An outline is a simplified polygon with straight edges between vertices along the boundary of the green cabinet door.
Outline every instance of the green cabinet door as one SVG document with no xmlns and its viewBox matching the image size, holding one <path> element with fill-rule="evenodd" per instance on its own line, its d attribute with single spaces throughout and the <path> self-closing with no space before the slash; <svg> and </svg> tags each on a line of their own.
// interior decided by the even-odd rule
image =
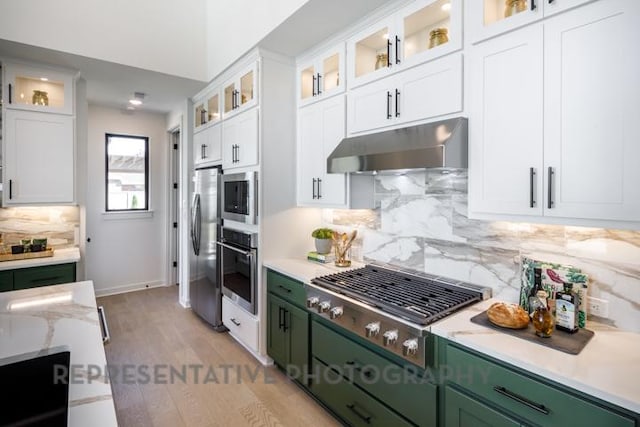
<svg viewBox="0 0 640 427">
<path fill-rule="evenodd" d="M 287 343 L 288 357 L 288 373 L 294 378 L 303 383 L 306 382 L 309 365 L 309 316 L 307 312 L 288 303 L 284 303 L 285 315 L 285 325 L 287 329 L 288 339 Z"/>
<path fill-rule="evenodd" d="M 10 291 L 13 290 L 13 272 L 11 271 L 0 271 L 0 292 Z"/>
<path fill-rule="evenodd" d="M 74 262 L 67 264 L 61 264 L 36 267 L 14 270 L 14 290 L 51 285 L 75 282 L 76 278 L 76 266 Z"/>
<path fill-rule="evenodd" d="M 519 423 L 475 399 L 463 393 L 456 390 L 449 385 L 445 389 L 445 412 L 444 427 L 519 427 Z"/>
<path fill-rule="evenodd" d="M 267 353 L 274 361 L 278 365 L 285 368 L 287 364 L 287 343 L 288 335 L 284 330 L 284 301 L 271 294 L 267 294 Z"/>
</svg>

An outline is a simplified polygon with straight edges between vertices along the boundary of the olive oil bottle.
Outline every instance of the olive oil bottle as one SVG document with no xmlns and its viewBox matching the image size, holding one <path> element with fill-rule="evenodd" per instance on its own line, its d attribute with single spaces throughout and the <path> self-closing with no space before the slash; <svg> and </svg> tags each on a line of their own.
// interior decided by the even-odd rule
<svg viewBox="0 0 640 427">
<path fill-rule="evenodd" d="M 578 322 L 579 310 L 578 312 L 579 302 L 579 297 L 573 290 L 573 284 L 569 282 L 564 282 L 563 285 L 564 288 L 562 292 L 557 292 L 556 307 L 556 328 L 571 333 L 575 333 L 579 330 Z"/>
<path fill-rule="evenodd" d="M 547 301 L 547 292 L 541 289 L 537 294 L 537 298 L 533 304 L 535 308 L 532 317 L 536 335 L 543 337 L 550 337 L 553 331 L 554 325 L 554 319 L 548 308 Z"/>
<path fill-rule="evenodd" d="M 530 316 L 532 316 L 535 310 L 538 297 L 537 295 L 539 291 L 543 290 L 542 285 L 541 272 L 541 268 L 534 268 L 534 285 L 531 289 L 528 299 L 528 311 Z"/>
</svg>

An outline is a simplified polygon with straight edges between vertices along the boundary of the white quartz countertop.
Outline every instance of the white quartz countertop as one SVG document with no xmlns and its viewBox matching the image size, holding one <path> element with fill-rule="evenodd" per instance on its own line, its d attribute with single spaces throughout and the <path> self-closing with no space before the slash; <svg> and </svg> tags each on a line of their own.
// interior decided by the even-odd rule
<svg viewBox="0 0 640 427">
<path fill-rule="evenodd" d="M 640 414 L 640 361 L 640 334 L 626 332 L 610 327 L 592 322 L 588 322 L 587 327 L 596 333 L 578 355 L 572 355 L 512 336 L 471 322 L 470 318 L 488 308 L 495 300 L 491 299 L 477 304 L 432 324 L 430 329 L 432 333 L 515 366 Z M 300 258 L 266 260 L 263 264 L 266 267 L 308 284 L 312 278 L 345 270 L 330 264 L 320 264 Z M 363 266 L 354 264 L 354 268 Z"/>
<path fill-rule="evenodd" d="M 471 322 L 470 318 L 485 310 L 496 300 L 491 299 L 474 305 L 458 313 L 447 317 L 431 326 L 432 333 L 528 371 L 640 414 L 640 334 L 626 332 L 604 325 L 588 321 L 587 328 L 593 330 L 595 334 L 578 355 L 572 355 L 509 335 Z"/>
<path fill-rule="evenodd" d="M 27 353 L 40 352 L 54 347 L 65 346 L 70 350 L 70 375 L 68 424 L 70 427 L 81 426 L 108 427 L 117 426 L 117 422 L 111 387 L 107 380 L 96 371 L 89 377 L 86 372 L 100 368 L 102 374 L 106 369 L 106 358 L 102 338 L 93 285 L 91 281 L 80 282 L 27 289 L 0 293 L 0 360 Z"/>
<path fill-rule="evenodd" d="M 70 248 L 54 249 L 54 256 L 30 259 L 7 261 L 0 262 L 0 271 L 49 265 L 61 264 L 78 262 L 81 258 L 79 248 L 75 247 Z"/>
</svg>

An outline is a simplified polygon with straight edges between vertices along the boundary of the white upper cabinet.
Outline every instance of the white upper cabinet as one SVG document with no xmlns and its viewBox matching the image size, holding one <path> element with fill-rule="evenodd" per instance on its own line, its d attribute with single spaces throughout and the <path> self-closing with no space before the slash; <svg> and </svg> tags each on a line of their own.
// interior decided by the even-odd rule
<svg viewBox="0 0 640 427">
<path fill-rule="evenodd" d="M 4 206 L 13 205 L 59 203 L 74 203 L 74 173 L 75 169 L 74 154 L 74 117 L 66 115 L 7 109 L 3 122 L 6 127 L 3 148 L 3 180 L 4 184 L 3 201 Z"/>
<path fill-rule="evenodd" d="M 297 85 L 298 101 L 300 106 L 305 105 L 309 103 L 344 91 L 345 69 L 344 53 L 345 51 L 344 43 L 340 43 L 309 60 L 298 65 L 297 70 Z"/>
<path fill-rule="evenodd" d="M 637 43 L 640 39 L 640 3 L 636 0 L 602 0 L 550 19 L 544 26 L 544 77 L 545 81 L 544 100 L 544 154 L 546 178 L 552 173 L 547 185 L 548 192 L 544 215 L 549 216 L 636 221 L 640 223 L 640 128 L 637 124 L 640 113 L 640 60 Z"/>
<path fill-rule="evenodd" d="M 364 132 L 386 127 L 424 120 L 444 115 L 462 111 L 462 54 L 455 54 L 413 68 L 352 90 L 348 93 L 347 128 L 349 134 Z"/>
<path fill-rule="evenodd" d="M 223 111 L 223 118 L 226 118 L 257 105 L 258 97 L 258 62 L 252 62 L 249 66 L 234 76 L 223 85 L 222 97 Z"/>
<path fill-rule="evenodd" d="M 346 192 L 347 174 L 327 174 L 327 158 L 345 136 L 345 103 L 344 96 L 337 96 L 300 109 L 298 113 L 298 191 L 298 206 L 347 207 Z"/>
<path fill-rule="evenodd" d="M 473 47 L 469 67 L 475 71 L 470 78 L 470 190 L 470 216 L 484 213 L 541 216 L 586 221 L 617 221 L 621 224 L 640 224 L 640 169 L 637 165 L 640 154 L 640 127 L 633 125 L 640 115 L 639 93 L 640 83 L 640 57 L 629 53 L 637 50 L 634 42 L 640 39 L 640 3 L 635 0 L 606 0 L 592 3 Z"/>
<path fill-rule="evenodd" d="M 475 70 L 469 77 L 469 210 L 474 213 L 497 213 L 523 215 L 542 215 L 543 138 L 543 26 L 531 26 L 473 47 L 469 59 L 469 69 Z"/>
<path fill-rule="evenodd" d="M 397 12 L 360 32 L 347 41 L 347 54 L 348 86 L 353 87 L 370 82 L 405 68 L 419 64 L 461 49 L 462 45 L 462 0 L 416 0 Z"/>
<path fill-rule="evenodd" d="M 4 76 L 4 99 L 6 108 L 73 115 L 74 111 L 74 75 L 45 67 L 36 67 L 10 62 L 3 62 Z"/>
<path fill-rule="evenodd" d="M 208 125 L 216 123 L 220 121 L 222 117 L 221 112 L 221 101 L 220 88 L 216 88 L 200 98 L 194 99 L 193 105 L 194 121 L 194 132 L 198 132 L 199 130 L 204 129 Z"/>
<path fill-rule="evenodd" d="M 594 0 L 467 0 L 466 5 L 468 13 L 467 22 L 471 36 L 471 42 L 477 42 L 495 36 L 541 19 Z"/>
<path fill-rule="evenodd" d="M 194 161 L 194 165 L 199 167 L 200 166 L 220 164 L 222 159 L 222 126 L 220 123 L 216 123 L 199 132 L 194 134 L 193 139 Z"/>
<path fill-rule="evenodd" d="M 242 113 L 222 122 L 222 164 L 224 170 L 235 168 L 258 165 L 259 134 L 258 119 L 259 110 L 255 108 Z"/>
</svg>

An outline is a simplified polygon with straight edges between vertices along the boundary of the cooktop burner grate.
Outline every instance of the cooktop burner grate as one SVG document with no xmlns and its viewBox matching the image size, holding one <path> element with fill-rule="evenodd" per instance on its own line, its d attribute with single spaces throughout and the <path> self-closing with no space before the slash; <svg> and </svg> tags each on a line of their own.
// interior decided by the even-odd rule
<svg viewBox="0 0 640 427">
<path fill-rule="evenodd" d="M 311 280 L 312 283 L 355 299 L 392 314 L 422 325 L 427 325 L 461 308 L 482 300 L 482 293 L 456 286 L 455 282 L 448 282 L 440 278 L 430 278 L 412 275 L 375 266 L 369 265 L 361 268 L 319 277 Z"/>
</svg>

